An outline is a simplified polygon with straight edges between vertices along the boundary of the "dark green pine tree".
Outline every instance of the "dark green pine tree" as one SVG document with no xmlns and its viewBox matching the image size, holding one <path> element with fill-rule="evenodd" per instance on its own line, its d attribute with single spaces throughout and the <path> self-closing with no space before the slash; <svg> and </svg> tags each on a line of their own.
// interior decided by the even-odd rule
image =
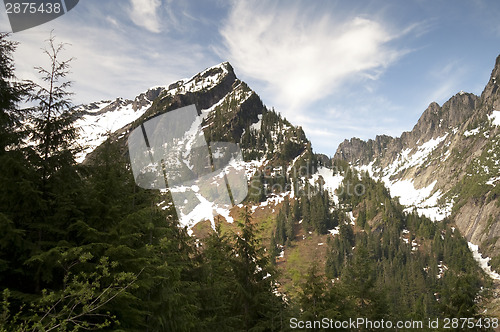
<svg viewBox="0 0 500 332">
<path fill-rule="evenodd" d="M 25 226 L 37 216 L 36 208 L 39 204 L 39 192 L 34 182 L 36 178 L 36 172 L 27 161 L 22 145 L 22 140 L 27 135 L 21 122 L 26 114 L 18 108 L 18 103 L 26 96 L 27 86 L 15 83 L 13 55 L 17 44 L 9 40 L 9 34 L 0 33 L 0 288 L 8 288 L 17 290 L 20 298 L 31 281 L 30 276 L 25 271 L 24 261 L 28 258 L 32 245 Z"/>
<path fill-rule="evenodd" d="M 383 292 L 376 288 L 376 276 L 374 268 L 374 264 L 366 247 L 363 243 L 358 242 L 355 250 L 353 259 L 351 263 L 347 265 L 341 276 L 341 281 L 348 299 L 354 309 L 351 317 L 365 317 L 371 319 L 379 319 L 383 317 L 387 310 Z"/>
<path fill-rule="evenodd" d="M 319 192 L 311 198 L 310 202 L 311 208 L 310 207 L 311 215 L 311 219 L 312 225 L 315 231 L 319 234 L 325 234 L 330 223 L 328 213 L 328 203 L 325 199 L 324 195 Z"/>
<path fill-rule="evenodd" d="M 265 195 L 266 191 L 264 185 L 264 176 L 262 172 L 259 174 L 255 174 L 252 178 L 250 182 L 250 186 L 249 190 L 248 199 L 253 202 L 256 203 L 263 201 L 265 199 Z"/>
<path fill-rule="evenodd" d="M 150 252 L 145 252 L 144 247 L 153 236 L 154 227 L 150 227 L 158 217 L 151 208 L 151 197 L 147 198 L 140 190 L 136 190 L 133 179 L 125 164 L 124 159 L 120 154 L 119 147 L 108 138 L 94 153 L 90 165 L 82 167 L 81 173 L 84 178 L 85 189 L 80 198 L 79 207 L 83 213 L 68 228 L 69 236 L 78 248 L 84 251 L 92 253 L 95 257 L 107 257 L 116 264 L 112 274 L 124 272 L 138 274 L 139 278 L 134 285 L 135 290 L 133 295 L 130 290 L 119 295 L 107 309 L 114 314 L 122 326 L 130 330 L 145 328 L 148 315 L 149 303 L 145 303 L 139 294 L 146 294 L 143 278 L 151 277 L 151 269 L 146 269 Z M 78 266 L 77 269 L 90 270 L 95 269 L 96 260 L 91 260 L 84 266 Z M 137 309 L 139 302 L 142 307 Z"/>
<path fill-rule="evenodd" d="M 284 215 L 283 209 L 280 209 L 276 218 L 276 230 L 275 234 L 277 243 L 283 245 L 285 244 L 287 239 L 286 232 L 286 222 L 287 224 L 285 213 Z"/>
<path fill-rule="evenodd" d="M 306 196 L 305 194 L 300 197 L 301 213 L 303 220 L 302 224 L 305 229 L 308 230 L 310 229 L 312 220 L 311 221 L 310 201 L 307 195 Z"/>
<path fill-rule="evenodd" d="M 269 249 L 270 254 L 270 258 L 271 262 L 273 265 L 276 263 L 276 259 L 280 252 L 280 250 L 277 243 L 276 236 L 275 232 L 273 232 L 271 236 L 270 245 L 270 251 Z"/>
<path fill-rule="evenodd" d="M 319 274 L 317 262 L 313 264 L 308 270 L 305 282 L 300 285 L 300 290 L 298 300 L 298 304 L 301 310 L 301 319 L 310 321 L 319 320 L 325 317 L 325 311 L 329 308 L 330 304 L 327 298 L 327 285 L 324 276 Z"/>
<path fill-rule="evenodd" d="M 350 307 L 342 288 L 336 284 L 325 278 L 325 276 L 320 274 L 316 261 L 308 270 L 306 279 L 304 283 L 300 285 L 300 292 L 297 300 L 297 304 L 301 311 L 301 320 L 320 320 L 325 317 L 335 320 L 349 319 L 349 313 L 353 310 Z"/>
<path fill-rule="evenodd" d="M 364 229 L 366 225 L 367 218 L 366 217 L 366 202 L 364 201 L 362 206 L 358 214 L 357 223 L 359 226 L 360 227 Z"/>
<path fill-rule="evenodd" d="M 133 275 L 119 272 L 109 273 L 117 265 L 101 255 L 99 250 L 88 245 L 95 239 L 88 238 L 78 243 L 80 238 L 73 235 L 70 227 L 83 217 L 80 205 L 86 206 L 83 182 L 74 165 L 74 152 L 70 147 L 76 131 L 69 117 L 63 121 L 57 121 L 58 116 L 68 110 L 69 102 L 63 98 L 68 96 L 64 89 L 68 84 L 64 82 L 58 85 L 58 80 L 64 77 L 68 67 L 57 60 L 61 48 L 54 46 L 54 41 L 51 37 L 48 54 L 52 65 L 45 77 L 48 87 L 39 86 L 31 97 L 33 101 L 38 101 L 38 107 L 31 109 L 31 124 L 35 124 L 35 129 L 30 132 L 35 145 L 16 146 L 14 142 L 0 158 L 7 157 L 9 162 L 1 163 L 0 184 L 0 225 L 2 229 L 0 266 L 5 269 L 0 275 L 0 287 L 10 293 L 10 307 L 4 307 L 4 313 L 10 311 L 19 314 L 8 317 L 8 330 L 15 330 L 22 322 L 27 330 L 72 329 L 78 326 L 103 328 L 108 326 L 110 315 L 103 308 L 120 293 L 124 293 L 128 282 L 136 279 Z M 43 135 L 43 119 L 48 120 L 46 125 L 54 131 Z M 15 122 L 11 122 L 12 132 L 16 132 Z M 47 116 L 48 108 L 53 116 Z M 28 88 L 37 88 L 32 83 Z M 28 309 L 27 302 L 32 304 Z M 48 162 L 44 164 L 44 156 Z"/>
<path fill-rule="evenodd" d="M 478 318 L 478 307 L 475 300 L 480 288 L 480 281 L 478 277 L 471 274 L 466 274 L 458 276 L 448 270 L 442 279 L 440 287 L 440 308 L 443 314 L 443 317 L 454 318 L 459 318 L 463 317 L 468 318 Z"/>
<path fill-rule="evenodd" d="M 294 220 L 292 215 L 290 211 L 286 219 L 285 227 L 286 241 L 287 246 L 289 247 L 291 246 L 291 242 L 295 239 L 294 224 Z"/>
<path fill-rule="evenodd" d="M 66 90 L 72 83 L 65 78 L 69 72 L 69 60 L 61 60 L 64 44 L 56 45 L 54 36 L 50 36 L 45 54 L 49 57 L 50 68 L 46 69 L 41 67 L 36 68 L 40 74 L 43 84 L 30 83 L 32 92 L 29 99 L 37 105 L 30 112 L 30 120 L 34 127 L 30 138 L 35 144 L 31 150 L 29 160 L 36 170 L 38 175 L 36 184 L 41 196 L 36 218 L 29 224 L 30 237 L 34 237 L 34 246 L 30 258 L 25 262 L 32 270 L 34 277 L 35 292 L 39 292 L 44 286 L 54 282 L 57 274 L 58 257 L 61 252 L 71 247 L 65 234 L 68 227 L 78 216 L 76 201 L 80 194 L 81 182 L 75 167 L 75 140 L 77 136 L 77 129 L 74 125 L 76 118 L 71 108 L 70 98 L 71 93 Z"/>
<path fill-rule="evenodd" d="M 328 278 L 338 278 L 340 275 L 344 266 L 344 262 L 347 258 L 347 254 L 345 249 L 340 241 L 337 235 L 333 240 L 329 237 L 327 240 L 327 250 L 325 268 L 325 273 Z"/>
<path fill-rule="evenodd" d="M 138 282 L 139 292 L 135 294 L 142 300 L 134 307 L 139 311 L 144 308 L 148 309 L 148 314 L 145 325 L 152 331 L 191 331 L 196 329 L 199 324 L 197 313 L 199 301 L 197 297 L 198 285 L 194 273 L 195 268 L 193 239 L 187 233 L 186 229 L 180 228 L 176 219 L 166 215 L 156 207 L 152 207 L 154 214 L 152 220 L 152 224 L 141 232 L 144 236 L 144 244 L 136 249 L 137 255 L 130 260 L 129 264 L 140 265 L 143 261 L 145 266 L 144 274 Z M 146 229 L 151 228 L 152 234 Z M 145 303 L 144 307 L 140 303 Z"/>
<path fill-rule="evenodd" d="M 295 199 L 293 205 L 293 218 L 295 222 L 299 222 L 302 217 L 301 213 L 300 204 L 298 199 Z M 294 192 L 298 192 L 297 190 Z"/>
<path fill-rule="evenodd" d="M 9 33 L 0 33 L 0 156 L 4 155 L 8 150 L 10 151 L 19 146 L 21 138 L 26 134 L 22 126 L 22 121 L 26 115 L 24 111 L 18 108 L 18 103 L 25 97 L 27 86 L 20 83 L 15 82 L 15 69 L 12 56 L 15 51 L 17 44 L 9 39 Z"/>
<path fill-rule="evenodd" d="M 67 90 L 73 83 L 65 78 L 69 73 L 70 63 L 73 59 L 60 60 L 66 44 L 56 44 L 55 38 L 52 34 L 48 42 L 48 47 L 44 52 L 50 60 L 50 68 L 36 67 L 44 84 L 30 83 L 34 92 L 29 99 L 38 105 L 30 112 L 34 127 L 32 134 L 32 140 L 36 143 L 34 161 L 40 170 L 43 185 L 47 187 L 50 178 L 57 172 L 66 166 L 75 164 L 75 155 L 77 151 L 75 140 L 78 134 L 78 129 L 74 124 L 77 119 L 77 114 L 72 107 L 70 99 L 72 93 Z"/>
<path fill-rule="evenodd" d="M 247 331 L 277 331 L 282 329 L 280 318 L 283 305 L 282 300 L 274 293 L 276 281 L 274 272 L 268 258 L 256 235 L 255 225 L 251 222 L 251 215 L 249 209 L 246 207 L 242 215 L 243 222 L 239 222 L 239 232 L 235 236 L 235 255 L 234 262 L 235 280 L 237 284 L 236 291 L 233 304 L 242 323 L 242 330 Z"/>
<path fill-rule="evenodd" d="M 107 309 L 115 315 L 121 327 L 129 331 L 145 331 L 149 329 L 155 331 L 191 331 L 200 325 L 196 314 L 198 305 L 198 281 L 195 277 L 197 262 L 193 259 L 196 255 L 192 238 L 188 236 L 186 230 L 179 227 L 173 205 L 164 211 L 158 207 L 159 199 L 156 193 L 137 187 L 121 153 L 119 144 L 108 139 L 94 154 L 92 163 L 87 170 L 87 187 L 85 199 L 86 205 L 82 219 L 70 229 L 82 246 L 95 253 L 107 257 L 116 263 L 116 270 L 139 275 L 133 289 L 119 295 Z M 171 202 L 171 195 L 164 195 L 160 197 L 166 203 Z"/>
<path fill-rule="evenodd" d="M 233 305 L 237 289 L 237 284 L 235 281 L 235 271 L 233 267 L 234 253 L 228 237 L 222 234 L 220 230 L 220 224 L 217 224 L 215 230 L 211 232 L 207 239 L 203 243 L 203 250 L 201 256 L 202 263 L 199 268 L 200 278 L 199 296 L 200 302 L 199 316 L 201 321 L 200 331 L 234 331 L 242 328 L 242 323 L 239 314 Z"/>
</svg>

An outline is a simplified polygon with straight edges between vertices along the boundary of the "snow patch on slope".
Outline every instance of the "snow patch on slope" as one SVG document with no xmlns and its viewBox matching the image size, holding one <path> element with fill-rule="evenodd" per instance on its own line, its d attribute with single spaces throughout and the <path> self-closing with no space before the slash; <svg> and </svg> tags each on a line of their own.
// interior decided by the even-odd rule
<svg viewBox="0 0 500 332">
<path fill-rule="evenodd" d="M 496 280 L 500 280 L 500 274 L 499 274 L 491 269 L 491 268 L 488 264 L 491 258 L 487 257 L 483 258 L 481 253 L 479 253 L 479 250 L 478 245 L 474 245 L 473 243 L 469 242 L 468 243 L 469 248 L 473 254 L 474 259 L 478 262 L 480 266 L 487 275 Z"/>
<path fill-rule="evenodd" d="M 171 95 L 180 94 L 184 94 L 188 92 L 195 92 L 203 90 L 209 90 L 218 84 L 222 78 L 228 74 L 228 71 L 226 67 L 226 63 L 222 63 L 216 66 L 208 68 L 204 71 L 190 78 L 180 80 L 173 84 L 175 86 L 166 92 Z M 205 76 L 209 70 L 217 69 L 217 68 L 222 70 L 213 75 Z"/>
<path fill-rule="evenodd" d="M 332 169 L 322 166 L 317 169 L 317 171 L 309 180 L 310 184 L 313 185 L 318 181 L 320 176 L 323 178 L 324 182 L 323 188 L 327 190 L 335 203 L 338 204 L 339 202 L 337 195 L 335 193 L 335 189 L 339 188 L 344 178 L 341 174 L 338 173 L 334 175 Z"/>
<path fill-rule="evenodd" d="M 500 111 L 493 110 L 491 114 L 489 116 L 488 114 L 488 119 L 492 121 L 493 125 L 498 126 L 500 126 Z"/>
<path fill-rule="evenodd" d="M 77 142 L 77 144 L 83 147 L 83 151 L 77 155 L 77 162 L 82 162 L 87 154 L 94 150 L 98 146 L 102 144 L 108 137 L 109 132 L 110 134 L 134 121 L 144 114 L 153 102 L 150 102 L 141 108 L 134 111 L 132 101 L 128 101 L 116 108 L 108 111 L 99 113 L 115 102 L 101 102 L 97 103 L 97 109 L 93 110 L 76 121 L 75 126 L 80 127 L 81 129 L 80 137 Z"/>
<path fill-rule="evenodd" d="M 260 131 L 262 122 L 262 114 L 258 114 L 258 122 L 254 123 L 250 126 L 250 129 L 257 131 Z"/>
<path fill-rule="evenodd" d="M 378 168 L 375 166 L 375 160 L 366 165 L 357 166 L 356 169 L 361 172 L 368 172 L 372 178 L 383 181 L 393 197 L 400 196 L 400 203 L 408 207 L 405 211 L 409 212 L 415 208 L 417 213 L 425 216 L 435 221 L 440 221 L 450 215 L 453 202 L 449 202 L 444 205 L 439 205 L 438 202 L 442 195 L 440 190 L 435 191 L 436 181 L 423 188 L 417 189 L 415 188 L 413 180 L 390 180 L 393 176 L 409 168 L 423 166 L 436 148 L 447 138 L 448 132 L 445 135 L 432 139 L 420 145 L 415 149 L 404 149 L 389 166 L 383 169 Z M 449 156 L 449 152 L 445 157 L 445 159 Z"/>
<path fill-rule="evenodd" d="M 248 181 L 252 180 L 251 179 L 258 169 L 262 168 L 268 161 L 264 156 L 263 158 L 259 160 L 243 161 L 232 161 L 231 164 L 232 167 L 237 170 L 245 170 L 245 173 Z"/>
<path fill-rule="evenodd" d="M 467 137 L 471 136 L 476 135 L 480 132 L 480 128 L 479 127 L 474 129 L 469 131 L 470 130 L 468 130 L 464 132 L 464 136 Z"/>
<path fill-rule="evenodd" d="M 405 211 L 410 212 L 415 208 L 417 213 L 421 216 L 423 215 L 434 221 L 438 221 L 442 220 L 451 214 L 451 209 L 453 205 L 453 201 L 443 206 L 439 206 L 438 202 L 442 195 L 441 190 L 438 190 L 431 195 L 432 192 L 437 182 L 436 180 L 428 186 L 420 189 L 415 189 L 414 185 L 412 180 L 402 180 L 387 184 L 392 196 L 399 196 L 401 204 L 409 206 Z"/>
<path fill-rule="evenodd" d="M 427 197 L 429 197 L 437 181 L 435 181 L 428 186 L 420 189 L 415 189 L 413 182 L 413 180 L 403 180 L 392 183 L 386 183 L 388 186 L 392 196 L 400 196 L 400 202 L 404 205 L 418 205 L 422 203 Z"/>
<path fill-rule="evenodd" d="M 189 234 L 192 234 L 192 228 L 199 222 L 209 220 L 213 228 L 215 229 L 215 217 L 219 215 L 225 218 L 226 222 L 233 223 L 234 221 L 230 214 L 231 207 L 230 205 L 222 206 L 209 201 L 199 193 L 195 193 L 195 195 L 199 201 L 198 205 L 187 214 L 183 214 L 179 215 L 179 224 L 183 227 L 187 227 Z M 254 160 L 246 162 L 242 161 L 231 160 L 226 167 L 230 167 L 237 171 L 244 171 L 248 180 L 250 180 L 257 170 L 263 166 L 268 161 L 264 158 L 260 160 Z M 278 194 L 270 197 L 265 201 L 251 208 L 253 213 L 257 208 L 262 207 L 276 205 L 283 202 L 285 196 L 290 195 L 290 192 Z M 239 203 L 238 207 L 243 207 L 243 205 Z M 183 189 L 179 187 L 174 190 Z"/>
<path fill-rule="evenodd" d="M 424 164 L 427 159 L 437 147 L 440 143 L 444 141 L 448 135 L 448 132 L 444 136 L 438 137 L 430 140 L 417 147 L 416 152 L 412 149 L 406 149 L 401 152 L 393 163 L 388 166 L 383 172 L 384 177 L 388 178 L 393 175 L 403 170 L 410 168 L 410 167 L 421 166 Z"/>
<path fill-rule="evenodd" d="M 195 193 L 195 194 L 199 201 L 198 205 L 187 214 L 181 214 L 179 217 L 179 223 L 182 227 L 187 226 L 189 233 L 192 234 L 192 228 L 199 222 L 206 220 L 210 221 L 213 229 L 215 229 L 215 217 L 219 215 L 225 218 L 226 222 L 233 223 L 234 219 L 230 215 L 231 205 L 226 206 L 209 201 L 199 193 Z M 259 160 L 253 160 L 248 162 L 231 160 L 226 167 L 233 168 L 236 172 L 244 170 L 248 181 L 253 175 L 266 162 L 265 158 Z M 279 195 L 274 195 L 268 198 L 267 200 L 252 208 L 253 213 L 257 207 L 276 205 L 280 203 L 285 199 L 283 198 L 291 193 L 287 192 Z M 241 207 L 244 205 L 239 205 L 237 206 Z"/>
<path fill-rule="evenodd" d="M 438 202 L 443 195 L 441 190 L 437 190 L 431 195 L 437 182 L 435 181 L 426 187 L 419 189 L 415 189 L 414 185 L 412 180 L 402 180 L 400 181 L 396 181 L 392 183 L 386 183 L 386 185 L 389 189 L 392 196 L 399 196 L 401 204 L 408 206 L 404 211 L 409 212 L 415 209 L 420 216 L 425 216 L 434 221 L 440 221 L 452 214 L 451 210 L 453 206 L 453 201 L 447 203 L 441 206 Z"/>
<path fill-rule="evenodd" d="M 370 177 L 374 178 L 374 166 L 375 160 L 374 160 L 367 165 L 362 165 L 355 168 L 362 173 L 366 172 L 368 173 Z"/>
<path fill-rule="evenodd" d="M 232 223 L 235 221 L 230 215 L 229 207 L 226 208 L 209 201 L 202 195 L 196 192 L 196 197 L 199 199 L 200 203 L 192 210 L 187 214 L 181 214 L 179 217 L 179 224 L 183 227 L 187 226 L 189 235 L 193 234 L 192 228 L 199 222 L 205 220 L 210 220 L 212 228 L 215 229 L 215 216 L 220 215 L 224 217 L 228 223 Z"/>
<path fill-rule="evenodd" d="M 494 177 L 490 179 L 485 183 L 488 185 L 495 185 L 495 182 L 500 181 L 500 176 L 496 177 Z"/>
<path fill-rule="evenodd" d="M 334 229 L 328 230 L 329 233 L 333 236 L 334 236 L 340 233 L 340 227 L 338 226 L 337 225 Z"/>
</svg>

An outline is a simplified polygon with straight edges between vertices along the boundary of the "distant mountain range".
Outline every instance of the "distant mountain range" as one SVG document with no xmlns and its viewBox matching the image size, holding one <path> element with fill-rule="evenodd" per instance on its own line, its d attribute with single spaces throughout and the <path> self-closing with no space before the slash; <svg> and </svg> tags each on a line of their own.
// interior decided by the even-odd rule
<svg viewBox="0 0 500 332">
<path fill-rule="evenodd" d="M 468 240 L 479 247 L 481 252 L 492 257 L 500 255 L 500 65 L 500 57 L 498 57 L 490 78 L 481 96 L 460 91 L 441 106 L 434 102 L 430 104 L 411 131 L 405 132 L 398 138 L 381 135 L 372 140 L 365 141 L 355 138 L 345 141 L 338 147 L 335 157 L 350 162 L 356 169 L 367 171 L 372 176 L 383 181 L 390 189 L 391 195 L 400 197 L 400 201 L 411 209 L 415 208 L 419 213 L 427 216 L 434 220 L 441 220 L 446 217 L 450 218 Z M 500 261 L 496 260 L 496 268 L 500 268 Z"/>
</svg>

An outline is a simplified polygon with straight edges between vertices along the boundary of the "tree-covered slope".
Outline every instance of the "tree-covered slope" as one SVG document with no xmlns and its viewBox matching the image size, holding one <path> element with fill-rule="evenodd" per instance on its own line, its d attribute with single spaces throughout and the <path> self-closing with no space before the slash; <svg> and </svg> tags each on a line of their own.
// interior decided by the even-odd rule
<svg viewBox="0 0 500 332">
<path fill-rule="evenodd" d="M 461 91 L 441 106 L 433 102 L 422 115 L 412 131 L 403 133 L 400 137 L 377 136 L 375 140 L 362 141 L 354 138 L 339 145 L 335 158 L 347 161 L 361 170 L 367 170 L 375 178 L 381 179 L 390 188 L 392 196 L 400 196 L 401 202 L 410 208 L 416 207 L 419 214 L 426 215 L 434 220 L 440 220 L 449 216 L 469 242 L 478 246 L 482 255 L 492 257 L 493 268 L 499 270 L 500 228 L 499 174 L 500 100 L 499 96 L 500 72 L 500 55 L 480 97 Z"/>
</svg>

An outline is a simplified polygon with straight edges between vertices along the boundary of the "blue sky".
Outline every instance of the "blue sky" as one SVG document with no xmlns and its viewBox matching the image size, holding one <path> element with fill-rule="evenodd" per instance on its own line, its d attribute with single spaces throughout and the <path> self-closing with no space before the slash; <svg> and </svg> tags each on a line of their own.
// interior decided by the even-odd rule
<svg viewBox="0 0 500 332">
<path fill-rule="evenodd" d="M 500 2 L 494 0 L 336 1 L 276 1 L 240 2 L 220 0 L 205 1 L 139 0 L 81 0 L 77 6 L 64 16 L 38 27 L 14 34 L 13 39 L 20 42 L 15 58 L 18 78 L 38 79 L 32 67 L 46 64 L 41 50 L 52 29 L 59 41 L 69 43 L 64 56 L 76 58 L 72 64 L 73 102 L 77 104 L 118 97 L 131 98 L 152 86 L 165 85 L 198 72 L 223 61 L 230 61 L 238 77 L 248 83 L 261 97 L 268 107 L 273 107 L 295 124 L 303 126 L 316 151 L 333 156 L 340 141 L 350 137 L 373 138 L 378 134 L 400 135 L 403 131 L 410 130 L 430 102 L 435 101 L 441 104 L 461 90 L 479 95 L 487 82 L 496 58 L 500 53 Z M 7 17 L 3 9 L 0 14 L 0 31 L 10 31 Z"/>
</svg>

